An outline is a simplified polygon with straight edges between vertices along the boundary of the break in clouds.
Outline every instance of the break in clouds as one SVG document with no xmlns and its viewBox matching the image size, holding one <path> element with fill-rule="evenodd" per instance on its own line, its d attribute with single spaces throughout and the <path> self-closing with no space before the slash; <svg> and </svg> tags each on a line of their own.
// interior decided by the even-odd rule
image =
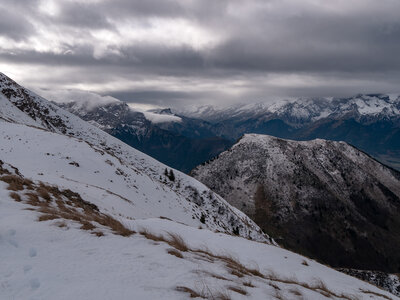
<svg viewBox="0 0 400 300">
<path fill-rule="evenodd" d="M 302 0 L 253 0 L 249 1 L 227 0 L 211 1 L 199 0 L 83 0 L 77 1 L 61 0 L 1 0 L 0 5 L 0 71 L 33 88 L 60 89 L 81 89 L 112 96 L 130 102 L 148 103 L 166 106 L 199 103 L 223 104 L 232 102 L 265 101 L 278 97 L 292 97 L 343 96 L 361 93 L 399 93 L 400 74 L 400 1 L 396 0 Z"/>
</svg>

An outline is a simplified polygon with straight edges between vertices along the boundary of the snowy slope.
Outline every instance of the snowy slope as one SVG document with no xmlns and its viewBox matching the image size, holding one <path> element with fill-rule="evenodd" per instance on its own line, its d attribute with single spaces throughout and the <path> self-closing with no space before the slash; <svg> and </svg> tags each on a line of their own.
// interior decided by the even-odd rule
<svg viewBox="0 0 400 300">
<path fill-rule="evenodd" d="M 350 299 L 398 299 L 392 295 L 364 282 L 333 270 L 314 261 L 270 244 L 268 238 L 258 231 L 258 227 L 244 215 L 229 205 L 220 197 L 195 180 L 176 171 L 174 181 L 169 181 L 163 174 L 165 166 L 28 92 L 14 85 L 8 85 L 2 76 L 1 91 L 12 86 L 16 94 L 4 93 L 0 101 L 0 299 L 189 299 L 192 293 L 207 299 Z M 244 237 L 239 237 L 226 234 L 234 231 Z M 21 115 L 21 109 L 27 113 Z"/>
<path fill-rule="evenodd" d="M 166 220 L 154 219 L 123 221 L 129 228 L 139 231 L 144 229 L 155 234 L 167 236 L 167 232 L 179 235 L 187 244 L 188 250 L 178 250 L 163 241 L 154 241 L 138 233 L 126 238 L 108 233 L 100 238 L 79 229 L 76 222 L 55 220 L 37 222 L 39 213 L 28 210 L 31 206 L 11 199 L 5 183 L 0 181 L 0 299 L 7 299 L 191 299 L 189 289 L 208 299 L 328 299 L 399 299 L 392 295 L 362 281 L 333 270 L 314 261 L 277 247 L 219 233 L 198 229 Z M 172 248 L 183 257 L 181 258 L 169 254 Z"/>
<path fill-rule="evenodd" d="M 68 188 L 72 187 L 81 193 L 87 193 L 86 188 L 93 190 L 90 201 L 114 214 L 132 218 L 165 217 L 197 227 L 201 225 L 211 229 L 229 233 L 235 233 L 262 241 L 268 241 L 269 237 L 263 234 L 258 226 L 242 213 L 228 204 L 222 198 L 194 179 L 174 169 L 176 181 L 171 181 L 163 174 L 167 166 L 132 148 L 113 137 L 20 86 L 4 75 L 0 75 L 0 117 L 10 122 L 0 121 L 1 137 L 0 160 L 10 163 L 21 171 L 23 175 L 29 178 L 37 178 L 50 184 Z M 26 113 L 21 118 L 21 110 Z M 205 220 L 200 221 L 204 215 Z"/>
</svg>

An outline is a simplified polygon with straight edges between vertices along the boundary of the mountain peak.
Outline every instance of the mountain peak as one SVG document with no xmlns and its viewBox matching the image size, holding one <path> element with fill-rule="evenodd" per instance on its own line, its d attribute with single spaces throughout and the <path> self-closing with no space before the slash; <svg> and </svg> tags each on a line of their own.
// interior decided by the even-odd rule
<svg viewBox="0 0 400 300">
<path fill-rule="evenodd" d="M 287 140 L 259 134 L 247 134 L 230 149 L 222 153 L 216 158 L 194 169 L 192 175 L 249 215 L 261 228 L 271 230 L 277 238 L 282 237 L 282 244 L 292 250 L 318 258 L 334 266 L 399 272 L 400 267 L 397 263 L 400 255 L 390 250 L 400 247 L 400 240 L 396 235 L 397 221 L 400 217 L 400 173 L 383 165 L 347 143 L 317 139 L 309 141 L 299 141 Z M 333 248 L 336 255 L 330 254 Z"/>
</svg>

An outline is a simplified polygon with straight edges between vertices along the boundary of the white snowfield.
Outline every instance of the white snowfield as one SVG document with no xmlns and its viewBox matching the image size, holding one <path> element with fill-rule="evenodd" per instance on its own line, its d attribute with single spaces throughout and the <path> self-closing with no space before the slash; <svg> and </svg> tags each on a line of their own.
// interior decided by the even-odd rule
<svg viewBox="0 0 400 300">
<path fill-rule="evenodd" d="M 210 299 L 332 299 L 398 299 L 392 295 L 373 286 L 274 245 L 249 218 L 193 178 L 174 170 L 175 180 L 171 180 L 163 174 L 166 166 L 145 155 L 19 86 L 0 73 L 0 299 L 187 299 L 194 295 Z M 94 224 L 98 229 L 84 229 L 77 220 L 63 218 L 61 214 L 55 219 L 38 219 L 44 216 L 44 211 L 55 208 L 58 201 L 71 208 L 69 199 L 40 194 L 36 201 L 29 202 L 29 194 L 35 191 L 26 186 L 11 190 L 11 184 L 5 182 L 5 176 L 32 181 L 36 187 L 43 185 L 61 190 L 68 189 L 79 194 L 86 208 L 91 202 L 100 212 L 91 207 L 91 213 L 110 216 L 137 233 L 127 236 L 118 235 L 105 225 Z M 173 237 L 183 239 L 181 243 L 172 243 Z M 79 208 L 74 212 L 84 215 L 87 211 Z M 101 230 L 102 236 L 93 235 L 94 230 Z M 164 238 L 152 237 L 149 232 Z M 231 236 L 234 231 L 241 236 Z"/>
</svg>

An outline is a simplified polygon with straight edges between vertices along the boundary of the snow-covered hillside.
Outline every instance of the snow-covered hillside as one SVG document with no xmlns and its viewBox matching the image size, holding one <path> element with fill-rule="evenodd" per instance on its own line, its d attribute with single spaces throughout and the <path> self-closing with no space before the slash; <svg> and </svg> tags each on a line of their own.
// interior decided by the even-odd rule
<svg viewBox="0 0 400 300">
<path fill-rule="evenodd" d="M 222 198 L 194 179 L 175 170 L 171 177 L 171 169 L 41 98 L 1 74 L 0 84 L 0 299 L 186 299 L 196 297 L 211 299 L 361 299 L 397 299 L 396 297 L 371 285 L 322 265 L 312 260 L 280 248 L 245 215 L 225 202 Z"/>
<path fill-rule="evenodd" d="M 92 125 L 50 103 L 46 100 L 21 87 L 5 76 L 0 75 L 0 117 L 10 122 L 2 122 L 1 149 L 0 159 L 21 170 L 22 174 L 30 178 L 40 177 L 42 181 L 62 187 L 70 188 L 72 186 L 82 193 L 89 187 L 94 190 L 95 196 L 92 201 L 97 205 L 109 209 L 113 208 L 113 214 L 136 218 L 158 217 L 162 216 L 197 227 L 201 225 L 211 229 L 229 233 L 237 232 L 242 236 L 264 241 L 268 239 L 250 219 L 238 210 L 232 207 L 221 198 L 196 180 L 174 169 L 175 181 L 170 180 L 164 173 L 168 167 L 116 139 Z M 21 110 L 26 113 L 21 115 Z"/>
<path fill-rule="evenodd" d="M 0 299 L 7 299 L 144 299 L 191 299 L 192 295 L 210 299 L 333 299 L 397 299 L 396 297 L 373 286 L 324 266 L 314 261 L 277 247 L 219 233 L 198 229 L 167 220 L 155 219 L 124 221 L 125 226 L 144 234 L 136 233 L 127 238 L 109 233 L 102 237 L 98 237 L 81 230 L 75 222 L 66 220 L 53 220 L 37 222 L 39 214 L 28 210 L 31 206 L 13 201 L 9 196 L 6 183 L 0 182 Z M 170 239 L 168 232 L 180 237 L 188 246 L 161 241 Z M 165 236 L 163 238 L 152 236 L 148 233 Z"/>
</svg>

